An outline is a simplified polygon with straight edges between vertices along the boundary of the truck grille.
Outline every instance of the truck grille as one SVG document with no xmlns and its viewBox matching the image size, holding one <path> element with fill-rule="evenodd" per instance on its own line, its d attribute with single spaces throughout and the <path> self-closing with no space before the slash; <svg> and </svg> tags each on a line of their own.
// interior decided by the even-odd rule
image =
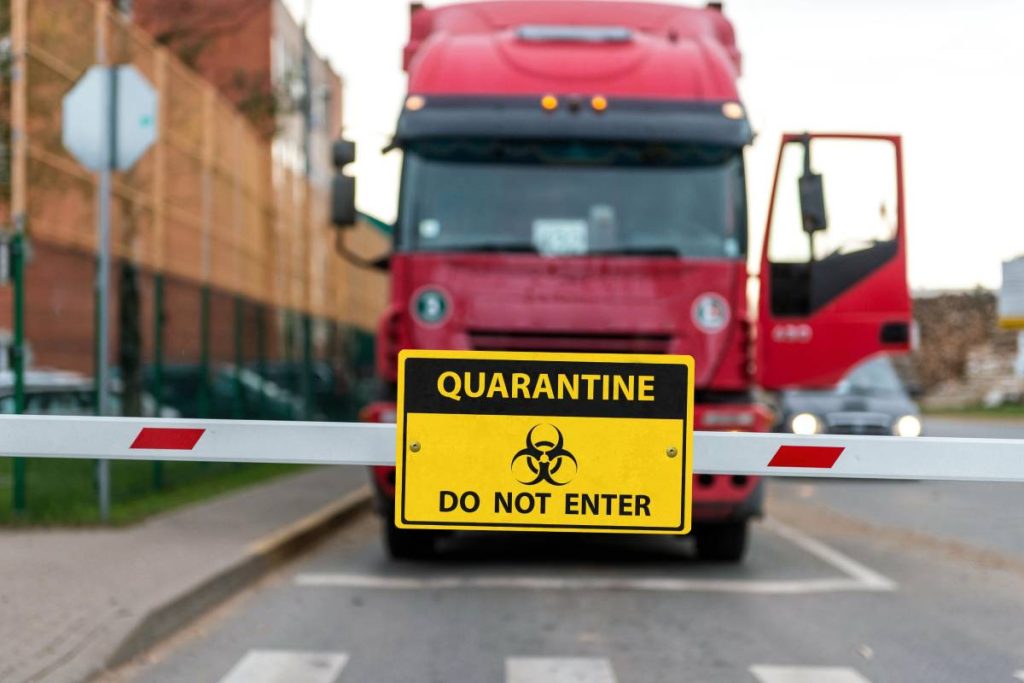
<svg viewBox="0 0 1024 683">
<path fill-rule="evenodd" d="M 471 348 L 475 350 L 581 352 L 614 353 L 642 353 L 661 354 L 667 352 L 672 336 L 667 334 L 643 335 L 542 333 L 504 332 L 470 330 L 469 337 Z"/>
</svg>

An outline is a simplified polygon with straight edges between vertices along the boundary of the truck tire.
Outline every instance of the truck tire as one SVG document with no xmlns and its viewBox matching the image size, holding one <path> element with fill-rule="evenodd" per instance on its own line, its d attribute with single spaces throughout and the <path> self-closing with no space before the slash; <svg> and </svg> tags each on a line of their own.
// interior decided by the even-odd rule
<svg viewBox="0 0 1024 683">
<path fill-rule="evenodd" d="M 701 525 L 695 529 L 696 554 L 699 559 L 707 561 L 737 563 L 742 561 L 746 551 L 748 531 L 748 520 L 743 520 Z"/>
<path fill-rule="evenodd" d="M 397 528 L 391 518 L 386 518 L 384 526 L 384 543 L 390 557 L 397 560 L 405 560 L 428 559 L 434 557 L 436 553 L 436 533 L 425 530 L 410 530 Z"/>
</svg>

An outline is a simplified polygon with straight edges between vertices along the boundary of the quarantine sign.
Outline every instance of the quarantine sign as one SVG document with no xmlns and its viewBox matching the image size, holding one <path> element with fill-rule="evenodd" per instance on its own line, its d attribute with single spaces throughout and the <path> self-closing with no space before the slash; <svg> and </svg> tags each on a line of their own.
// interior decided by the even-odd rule
<svg viewBox="0 0 1024 683">
<path fill-rule="evenodd" d="M 572 531 L 681 534 L 690 531 L 692 451 L 693 359 L 688 356 L 427 351 L 409 350 L 399 354 L 396 524 L 403 528 L 541 531 Z"/>
</svg>

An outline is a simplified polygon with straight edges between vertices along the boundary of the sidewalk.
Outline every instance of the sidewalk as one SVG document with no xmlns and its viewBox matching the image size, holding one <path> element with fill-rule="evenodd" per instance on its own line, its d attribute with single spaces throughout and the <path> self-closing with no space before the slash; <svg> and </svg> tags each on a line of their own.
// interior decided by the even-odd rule
<svg viewBox="0 0 1024 683">
<path fill-rule="evenodd" d="M 88 679 L 107 665 L 131 657 L 256 578 L 305 541 L 337 523 L 368 499 L 365 468 L 338 467 L 313 469 L 153 518 L 133 527 L 118 529 L 0 531 L 0 681 L 7 683 L 74 683 Z"/>
</svg>

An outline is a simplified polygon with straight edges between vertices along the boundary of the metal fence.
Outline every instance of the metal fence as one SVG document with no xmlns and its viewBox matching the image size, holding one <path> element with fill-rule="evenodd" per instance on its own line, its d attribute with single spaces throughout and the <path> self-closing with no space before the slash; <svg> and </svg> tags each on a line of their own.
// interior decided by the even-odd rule
<svg viewBox="0 0 1024 683">
<path fill-rule="evenodd" d="M 327 189 L 275 158 L 271 144 L 216 89 L 106 3 L 89 0 L 0 0 L 0 33 L 9 31 L 9 51 L 0 83 L 0 120 L 10 144 L 0 162 L 0 220 L 7 235 L 25 235 L 32 257 L 24 271 L 22 314 L 31 356 L 42 364 L 89 374 L 94 364 L 97 176 L 78 165 L 62 145 L 61 99 L 101 54 L 110 63 L 132 63 L 159 92 L 158 141 L 130 171 L 113 174 L 110 248 L 116 263 L 109 302 L 113 343 L 110 360 L 119 378 L 118 414 L 141 415 L 145 404 L 182 417 L 350 419 L 373 392 L 373 329 L 386 297 L 386 276 L 351 266 L 336 253 L 327 215 Z M 95 473 L 83 463 L 0 460 L 0 520 L 18 518 L 51 521 L 89 521 L 95 517 Z M 112 470 L 113 519 L 124 518 L 216 482 L 242 482 L 258 476 L 237 465 L 120 463 Z M 367 224 L 348 235 L 353 250 L 371 254 L 386 251 L 387 237 Z M 0 287 L 0 326 L 12 325 L 19 307 L 10 287 Z M 51 413 L 30 383 L 16 411 Z"/>
</svg>

